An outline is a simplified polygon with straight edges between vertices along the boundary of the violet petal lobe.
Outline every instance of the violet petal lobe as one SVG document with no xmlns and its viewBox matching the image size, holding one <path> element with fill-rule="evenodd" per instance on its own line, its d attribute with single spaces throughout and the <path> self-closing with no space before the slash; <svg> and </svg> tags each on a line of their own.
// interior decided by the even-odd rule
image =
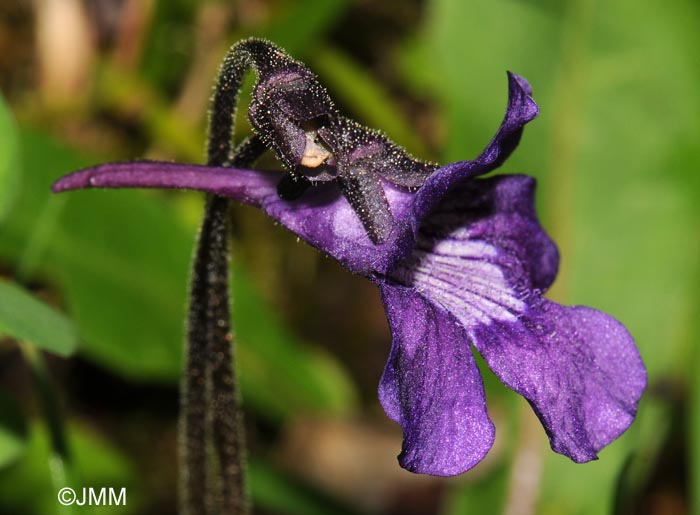
<svg viewBox="0 0 700 515">
<path fill-rule="evenodd" d="M 564 307 L 542 298 L 540 293 L 553 281 L 558 261 L 556 248 L 538 223 L 533 206 L 534 180 L 523 176 L 497 176 L 486 179 L 476 179 L 453 190 L 421 225 L 417 245 L 411 257 L 400 262 L 390 277 L 414 289 L 435 304 L 444 308 L 457 319 L 496 375 L 508 386 L 525 397 L 532 405 L 550 437 L 553 449 L 581 462 L 594 459 L 598 451 L 622 433 L 633 420 L 637 404 L 646 384 L 644 367 L 631 337 L 621 324 L 606 314 L 585 307 Z"/>
<path fill-rule="evenodd" d="M 404 432 L 404 441 L 399 460 L 401 466 L 413 472 L 444 476 L 451 476 L 464 472 L 480 462 L 492 446 L 495 434 L 494 427 L 487 414 L 482 380 L 471 351 L 465 331 L 448 312 L 432 303 L 410 288 L 385 284 L 380 287 L 393 338 L 392 348 L 379 388 L 380 400 L 388 416 L 401 424 Z"/>
<path fill-rule="evenodd" d="M 634 420 L 639 399 L 646 385 L 646 372 L 632 337 L 620 323 L 607 314 L 582 306 L 566 307 L 544 299 L 538 299 L 528 305 L 517 321 L 494 320 L 489 324 L 479 325 L 473 329 L 473 341 L 493 372 L 509 387 L 526 398 L 540 419 L 550 439 L 552 449 L 579 463 L 597 459 L 597 452 L 621 435 Z"/>
<path fill-rule="evenodd" d="M 532 91 L 528 82 L 522 77 L 508 71 L 508 100 L 505 115 L 497 132 L 487 146 L 474 161 L 460 161 L 444 166 L 431 175 L 423 186 L 418 192 L 412 208 L 411 216 L 416 220 L 420 221 L 457 185 L 471 178 L 483 175 L 499 167 L 516 148 L 520 140 L 525 125 L 538 115 L 539 109 L 531 95 Z"/>
</svg>

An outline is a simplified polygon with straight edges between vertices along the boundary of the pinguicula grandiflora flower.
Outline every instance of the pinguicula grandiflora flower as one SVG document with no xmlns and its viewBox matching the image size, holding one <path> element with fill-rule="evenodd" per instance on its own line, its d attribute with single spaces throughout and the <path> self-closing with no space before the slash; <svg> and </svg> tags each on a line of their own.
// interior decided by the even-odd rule
<svg viewBox="0 0 700 515">
<path fill-rule="evenodd" d="M 386 414 L 401 425 L 405 434 L 399 464 L 412 472 L 447 476 L 462 473 L 480 462 L 493 444 L 495 429 L 487 414 L 483 384 L 471 350 L 472 344 L 503 383 L 527 399 L 545 428 L 553 450 L 579 462 L 589 461 L 630 426 L 646 383 L 646 371 L 629 331 L 611 316 L 588 307 L 561 305 L 542 297 L 555 278 L 559 259 L 557 248 L 539 224 L 534 207 L 535 179 L 522 175 L 482 176 L 500 166 L 518 145 L 525 124 L 539 113 L 527 82 L 516 74 L 508 73 L 508 103 L 504 119 L 495 136 L 477 158 L 440 167 L 414 159 L 378 132 L 372 131 L 339 114 L 313 73 L 265 40 L 247 40 L 232 49 L 229 59 L 257 70 L 258 80 L 249 114 L 258 139 L 277 154 L 288 172 L 146 161 L 104 164 L 65 176 L 54 185 L 54 192 L 86 188 L 177 188 L 198 190 L 255 206 L 325 254 L 378 285 L 393 336 L 392 349 L 379 386 L 379 397 Z M 213 116 L 231 117 L 235 104 L 235 97 Z"/>
</svg>

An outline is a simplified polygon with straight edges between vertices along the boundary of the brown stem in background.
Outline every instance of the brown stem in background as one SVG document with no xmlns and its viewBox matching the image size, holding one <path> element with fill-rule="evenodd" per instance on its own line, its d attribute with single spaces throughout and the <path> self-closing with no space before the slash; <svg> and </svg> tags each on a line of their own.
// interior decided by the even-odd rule
<svg viewBox="0 0 700 515">
<path fill-rule="evenodd" d="M 134 70 L 138 65 L 142 56 L 147 33 L 151 25 L 156 6 L 154 0 L 127 0 L 122 7 L 113 55 L 114 61 L 122 70 Z"/>
<path fill-rule="evenodd" d="M 36 39 L 39 77 L 41 97 L 49 107 L 63 109 L 80 104 L 84 98 L 81 94 L 88 87 L 91 63 L 94 57 L 94 50 L 91 40 L 89 25 L 82 3 L 77 0 L 33 0 L 36 19 Z"/>
</svg>

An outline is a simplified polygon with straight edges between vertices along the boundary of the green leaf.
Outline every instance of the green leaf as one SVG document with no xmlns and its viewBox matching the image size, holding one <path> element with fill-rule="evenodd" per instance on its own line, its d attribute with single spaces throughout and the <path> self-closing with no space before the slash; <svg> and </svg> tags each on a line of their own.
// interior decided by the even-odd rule
<svg viewBox="0 0 700 515">
<path fill-rule="evenodd" d="M 40 301 L 18 286 L 5 281 L 0 281 L 0 334 L 4 334 L 19 340 L 29 342 L 44 350 L 67 356 L 73 353 L 77 344 L 77 336 L 73 325 L 61 314 L 51 307 Z"/>
<path fill-rule="evenodd" d="M 11 208 L 15 197 L 19 181 L 19 159 L 17 147 L 18 144 L 15 125 L 11 113 L 0 95 L 0 223 L 4 220 Z"/>
<path fill-rule="evenodd" d="M 63 513 L 57 499 L 56 485 L 52 481 L 52 454 L 50 441 L 44 427 L 39 424 L 33 424 L 30 428 L 26 450 L 22 457 L 10 466 L 0 471 L 0 513 L 33 513 L 50 514 Z M 100 488 L 105 487 L 112 487 L 118 490 L 123 487 L 127 489 L 127 506 L 99 506 L 99 513 L 111 514 L 124 513 L 140 513 L 138 506 L 145 493 L 139 491 L 132 466 L 122 454 L 99 436 L 80 427 L 74 425 L 69 427 L 69 432 L 76 470 L 74 481 L 80 480 L 83 484 L 73 484 L 67 485 L 79 492 L 84 487 Z M 83 513 L 77 506 L 74 513 Z"/>
<path fill-rule="evenodd" d="M 20 197 L 0 242 L 0 253 L 21 266 L 29 247 L 40 272 L 57 279 L 82 338 L 81 352 L 95 361 L 125 376 L 174 381 L 180 373 L 187 277 L 194 232 L 183 226 L 176 210 L 152 193 L 133 191 L 94 191 L 55 195 L 50 192 L 51 183 L 61 175 L 86 165 L 86 159 L 46 137 L 23 131 L 25 178 Z M 50 215 L 48 230 L 37 214 L 45 212 Z M 37 233 L 42 235 L 42 243 L 31 243 Z"/>
<path fill-rule="evenodd" d="M 25 448 L 28 430 L 25 418 L 19 406 L 15 400 L 0 390 L 0 469 L 1 469 L 12 463 L 21 456 Z"/>
<path fill-rule="evenodd" d="M 87 191 L 74 194 L 67 200 L 62 223 L 52 246 L 52 253 L 60 265 L 59 273 L 71 308 L 71 312 L 86 341 L 84 350 L 90 357 L 128 377 L 141 377 L 151 380 L 174 380 L 180 374 L 188 270 L 194 234 L 178 223 L 176 212 L 165 203 L 140 192 Z"/>
</svg>

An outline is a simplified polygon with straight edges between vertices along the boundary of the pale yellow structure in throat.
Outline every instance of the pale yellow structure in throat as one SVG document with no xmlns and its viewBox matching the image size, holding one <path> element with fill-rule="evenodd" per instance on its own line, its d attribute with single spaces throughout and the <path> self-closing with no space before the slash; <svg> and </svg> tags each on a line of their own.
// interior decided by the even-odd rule
<svg viewBox="0 0 700 515">
<path fill-rule="evenodd" d="M 315 132 L 305 132 L 306 139 L 306 143 L 300 164 L 305 167 L 310 168 L 316 168 L 325 162 L 332 154 L 322 146 L 315 142 L 316 136 Z"/>
</svg>

